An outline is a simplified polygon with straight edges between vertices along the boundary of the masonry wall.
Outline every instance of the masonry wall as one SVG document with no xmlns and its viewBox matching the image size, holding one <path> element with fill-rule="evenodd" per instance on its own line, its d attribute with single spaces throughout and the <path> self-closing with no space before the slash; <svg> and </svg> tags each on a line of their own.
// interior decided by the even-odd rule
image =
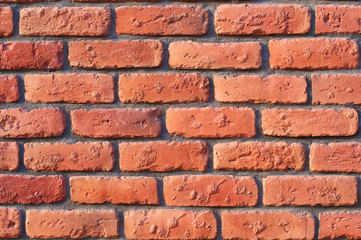
<svg viewBox="0 0 361 240">
<path fill-rule="evenodd" d="M 72 1 L 0 0 L 0 238 L 45 238 L 193 239 L 361 239 L 360 183 L 361 163 L 361 146 L 359 128 L 359 116 L 361 100 L 361 84 L 359 44 L 361 39 L 361 6 L 358 1 L 275 0 L 271 1 L 170 1 L 76 0 Z"/>
</svg>

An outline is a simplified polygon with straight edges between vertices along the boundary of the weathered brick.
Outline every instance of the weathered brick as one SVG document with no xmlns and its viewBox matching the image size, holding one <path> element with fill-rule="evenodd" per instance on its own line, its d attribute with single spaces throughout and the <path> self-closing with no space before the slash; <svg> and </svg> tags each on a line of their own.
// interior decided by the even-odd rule
<svg viewBox="0 0 361 240">
<path fill-rule="evenodd" d="M 226 207 L 247 206 L 255 206 L 258 201 L 258 187 L 253 177 L 238 177 L 214 175 L 184 175 L 182 176 L 168 176 L 163 179 L 163 188 L 165 204 L 171 206 L 222 206 Z"/>
<path fill-rule="evenodd" d="M 271 40 L 269 42 L 269 49 L 270 57 L 269 61 L 271 69 L 339 69 L 349 69 L 358 68 L 359 62 L 359 48 L 356 41 L 340 38 L 336 39 L 330 38 L 305 38 L 303 39 L 293 39 Z"/>
<path fill-rule="evenodd" d="M 315 233 L 315 220 L 311 214 L 303 214 L 294 212 L 266 211 L 249 211 L 243 212 L 227 211 L 221 213 L 222 225 L 222 235 L 224 239 L 277 239 L 281 240 L 296 239 L 313 240 Z"/>
<path fill-rule="evenodd" d="M 42 42 L 14 42 L 0 43 L 0 70 L 8 70 L 31 69 L 58 69 L 62 68 L 63 64 L 63 42 L 48 42 L 44 41 Z"/>
<path fill-rule="evenodd" d="M 103 36 L 108 36 L 111 22 L 111 14 L 109 8 L 87 7 L 65 7 L 61 8 L 53 7 L 40 7 L 36 8 L 24 8 L 20 10 L 19 29 L 20 35 L 35 36 Z"/>
<path fill-rule="evenodd" d="M 70 0 L 73 2 L 158 2 L 161 0 Z"/>
<path fill-rule="evenodd" d="M 14 109 L 4 109 L 0 110 L 0 138 L 28 138 L 51 137 L 60 136 L 64 133 L 66 125 L 65 120 L 65 115 L 60 109 L 56 108 L 48 108 L 36 109 L 29 111 L 25 109 L 19 108 Z"/>
<path fill-rule="evenodd" d="M 322 75 L 312 75 L 312 98 L 313 104 L 345 104 L 349 103 L 356 104 L 361 104 L 361 87 L 359 83 L 361 80 L 361 74 L 334 74 L 332 75 L 326 74 Z"/>
<path fill-rule="evenodd" d="M 71 111 L 72 129 L 74 133 L 82 136 L 96 138 L 118 138 L 151 137 L 156 137 L 160 135 L 161 131 L 161 123 L 159 118 L 161 114 L 160 110 L 156 108 L 145 109 L 141 109 L 100 109 L 90 110 L 80 109 Z"/>
<path fill-rule="evenodd" d="M 119 218 L 117 212 L 112 210 L 26 210 L 26 232 L 29 238 L 71 238 L 75 239 L 91 237 L 102 238 L 114 238 L 119 237 Z"/>
<path fill-rule="evenodd" d="M 0 3 L 31 3 L 38 2 L 42 2 L 45 0 L 0 0 Z"/>
<path fill-rule="evenodd" d="M 318 34 L 341 33 L 347 33 L 360 34 L 361 32 L 360 18 L 359 17 L 361 14 L 361 6 L 343 5 L 317 5 L 315 8 L 315 14 L 316 20 L 315 33 Z"/>
<path fill-rule="evenodd" d="M 259 69 L 262 64 L 262 60 L 261 56 L 262 52 L 262 48 L 260 43 L 252 42 L 226 43 L 200 43 L 189 41 L 183 42 L 173 42 L 169 44 L 169 64 L 171 68 L 178 69 L 235 69 L 239 70 L 252 69 Z"/>
<path fill-rule="evenodd" d="M 166 209 L 154 209 L 152 210 L 140 210 L 126 211 L 124 214 L 124 232 L 126 237 L 130 239 L 214 239 L 217 234 L 217 226 L 216 219 L 212 212 L 206 211 L 200 212 Z"/>
<path fill-rule="evenodd" d="M 0 75 L 0 103 L 9 102 L 14 102 L 18 101 L 20 96 L 18 80 L 16 76 L 12 75 Z"/>
<path fill-rule="evenodd" d="M 334 239 L 338 238 L 357 239 L 361 239 L 361 213 L 358 211 L 354 212 L 326 212 L 319 215 L 320 226 L 319 227 L 319 239 Z"/>
<path fill-rule="evenodd" d="M 15 208 L 0 208 L 0 238 L 20 238 L 21 234 L 21 214 L 19 210 Z"/>
<path fill-rule="evenodd" d="M 310 147 L 310 171 L 331 172 L 361 172 L 361 164 L 360 160 L 361 156 L 361 144 L 356 142 L 351 142 L 347 143 L 339 143 L 321 144 L 313 143 Z"/>
<path fill-rule="evenodd" d="M 212 108 L 209 107 L 205 108 L 171 108 L 167 110 L 166 121 L 167 130 L 170 134 L 177 135 L 181 135 L 188 138 L 208 138 L 231 137 L 252 137 L 256 135 L 255 122 L 255 113 L 253 109 L 249 108 L 238 108 L 232 107 Z"/>
<path fill-rule="evenodd" d="M 242 102 L 265 103 L 282 103 L 286 104 L 307 103 L 307 83 L 305 77 L 275 75 L 264 77 L 257 75 L 220 76 L 213 75 L 214 83 L 215 99 L 220 102 Z"/>
<path fill-rule="evenodd" d="M 309 7 L 301 5 L 282 4 L 276 5 L 254 4 L 233 4 L 229 5 L 220 5 L 215 12 L 215 29 L 218 35 L 259 35 L 282 34 L 303 34 L 309 32 L 311 23 L 311 11 Z"/>
<path fill-rule="evenodd" d="M 119 143 L 119 165 L 121 171 L 145 171 L 143 170 L 158 172 L 163 172 L 179 170 L 192 171 L 205 171 L 207 167 L 209 155 L 208 147 L 206 142 L 136 142 L 128 143 Z"/>
<path fill-rule="evenodd" d="M 159 6 L 124 6 L 116 9 L 116 32 L 119 34 L 144 35 L 205 35 L 208 29 L 209 14 L 207 10 L 194 6 L 167 6 L 163 7 Z"/>
<path fill-rule="evenodd" d="M 175 102 L 179 103 L 192 102 L 208 102 L 210 97 L 209 82 L 208 78 L 202 75 L 196 74 L 121 74 L 119 77 L 119 97 L 121 102 L 126 103 L 136 103 L 140 102 L 151 103 L 171 103 Z"/>
<path fill-rule="evenodd" d="M 317 205 L 328 206 L 344 206 L 357 204 L 357 181 L 356 177 L 348 176 L 270 176 L 263 179 L 263 204 L 268 205 L 280 206 L 287 205 L 299 206 L 306 205 L 313 206 Z"/>
<path fill-rule="evenodd" d="M 64 201 L 66 196 L 66 191 L 65 180 L 63 176 L 40 176 L 18 175 L 0 175 L 0 193 L 1 191 L 0 202 L 2 204 L 10 204 L 14 203 L 29 204 L 52 203 Z"/>
<path fill-rule="evenodd" d="M 70 177 L 70 196 L 72 201 L 77 203 L 98 204 L 106 203 L 121 204 L 148 204 L 157 205 L 159 202 L 158 198 L 157 183 L 156 179 L 152 177 Z"/>
<path fill-rule="evenodd" d="M 46 102 L 50 103 L 55 102 L 78 103 L 110 103 L 114 102 L 114 81 L 112 76 L 107 74 L 82 74 L 73 73 L 69 74 L 50 74 L 46 75 L 42 74 L 36 74 L 26 75 L 24 79 L 25 89 L 25 100 L 31 102 Z"/>
<path fill-rule="evenodd" d="M 0 7 L 0 37 L 4 37 L 11 36 L 13 33 L 13 12 L 11 7 Z M 1 0 L 0 2 L 1 4 Z"/>
<path fill-rule="evenodd" d="M 19 147 L 17 143 L 18 142 L 0 142 L 0 170 L 4 170 L 15 171 L 18 169 L 19 165 Z"/>
<path fill-rule="evenodd" d="M 290 137 L 334 136 L 351 136 L 356 134 L 358 130 L 358 114 L 356 110 L 352 109 L 345 109 L 337 111 L 333 109 L 266 109 L 262 111 L 262 128 L 265 135 L 275 136 Z"/>
<path fill-rule="evenodd" d="M 142 41 L 134 40 L 136 41 L 122 41 L 118 42 L 112 41 L 71 41 L 69 44 L 69 59 L 70 65 L 74 67 L 85 68 L 108 69 L 140 67 L 157 67 L 162 64 L 163 52 L 162 42 L 154 40 Z"/>
<path fill-rule="evenodd" d="M 37 143 L 28 143 L 24 144 L 24 163 L 26 168 L 37 171 L 109 171 L 113 169 L 114 165 L 114 148 L 110 142 L 93 142 L 83 143 L 79 142 L 74 144 L 62 143 Z"/>
<path fill-rule="evenodd" d="M 275 170 L 280 170 L 284 171 L 289 170 L 297 170 L 299 171 L 304 169 L 305 161 L 305 147 L 301 144 L 295 143 L 289 144 L 281 142 L 243 142 L 245 143 L 237 142 L 232 142 L 228 143 L 220 143 L 213 146 L 213 159 L 214 169 L 221 170 L 219 169 L 232 170 L 260 170 L 264 171 Z"/>
</svg>

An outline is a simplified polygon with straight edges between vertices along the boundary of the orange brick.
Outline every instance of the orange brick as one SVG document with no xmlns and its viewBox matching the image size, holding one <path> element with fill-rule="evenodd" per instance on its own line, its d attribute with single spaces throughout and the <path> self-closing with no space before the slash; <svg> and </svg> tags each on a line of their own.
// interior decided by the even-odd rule
<svg viewBox="0 0 361 240">
<path fill-rule="evenodd" d="M 320 223 L 319 230 L 319 239 L 334 239 L 338 238 L 357 239 L 361 239 L 361 233 L 360 229 L 361 223 L 361 215 L 359 211 L 353 212 L 330 212 L 320 213 L 319 218 Z"/>
<path fill-rule="evenodd" d="M 238 177 L 214 175 L 183 175 L 181 176 L 168 176 L 163 179 L 163 188 L 165 204 L 171 206 L 210 206 L 214 207 L 216 206 L 220 207 L 255 206 L 258 201 L 258 188 L 253 177 Z"/>
<path fill-rule="evenodd" d="M 11 36 L 13 33 L 13 12 L 11 7 L 0 7 L 0 37 L 4 37 Z M 0 2 L 1 4 L 1 0 Z"/>
</svg>

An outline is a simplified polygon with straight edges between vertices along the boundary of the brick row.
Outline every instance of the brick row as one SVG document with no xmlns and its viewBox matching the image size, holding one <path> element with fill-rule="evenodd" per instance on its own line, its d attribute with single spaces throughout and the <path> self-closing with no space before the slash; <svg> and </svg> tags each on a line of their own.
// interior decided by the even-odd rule
<svg viewBox="0 0 361 240">
<path fill-rule="evenodd" d="M 316 229 L 314 216 L 309 213 L 300 213 L 289 211 L 221 211 L 221 219 L 222 237 L 226 239 L 255 238 L 269 238 L 286 239 L 299 238 L 313 240 L 317 229 L 319 233 L 319 239 L 334 239 L 342 237 L 353 239 L 360 239 L 359 223 L 361 219 L 360 213 L 354 212 L 322 212 L 318 215 L 320 228 Z M 194 211 L 159 209 L 151 210 L 130 210 L 124 212 L 124 232 L 125 237 L 132 239 L 176 239 L 214 239 L 217 235 L 217 223 L 214 213 L 207 211 Z M 119 213 L 113 210 L 27 210 L 25 217 L 25 232 L 31 238 L 84 238 L 88 237 L 113 238 L 120 237 L 119 225 L 120 221 Z M 19 238 L 22 232 L 20 211 L 15 208 L 1 208 L 0 238 Z"/>
</svg>

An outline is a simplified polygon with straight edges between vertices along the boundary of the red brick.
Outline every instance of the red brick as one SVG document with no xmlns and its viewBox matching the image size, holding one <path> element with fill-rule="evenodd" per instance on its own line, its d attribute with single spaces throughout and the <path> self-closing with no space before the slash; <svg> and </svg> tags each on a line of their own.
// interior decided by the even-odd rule
<svg viewBox="0 0 361 240">
<path fill-rule="evenodd" d="M 69 44 L 69 59 L 70 65 L 74 67 L 85 68 L 108 69 L 142 67 L 157 67 L 162 64 L 163 52 L 162 42 L 154 40 L 141 41 L 135 40 L 137 41 L 122 41 L 118 42 L 112 41 L 71 41 Z"/>
<path fill-rule="evenodd" d="M 359 83 L 361 80 L 361 74 L 334 74 L 332 75 L 326 74 L 324 75 L 312 75 L 312 98 L 313 104 L 345 104 L 349 103 L 356 104 L 361 104 L 361 87 Z"/>
<path fill-rule="evenodd" d="M 14 109 L 4 109 L 0 110 L 0 138 L 30 138 L 51 137 L 60 136 L 64 133 L 66 125 L 65 120 L 65 115 L 60 109 L 56 108 L 48 108 L 36 109 L 29 111 L 25 109 L 19 108 Z"/>
<path fill-rule="evenodd" d="M 188 138 L 208 138 L 231 137 L 252 137 L 256 135 L 255 122 L 255 113 L 253 109 L 249 108 L 238 108 L 232 107 L 212 108 L 209 107 L 205 108 L 171 108 L 167 110 L 166 121 L 167 130 L 170 134 L 177 135 L 181 135 Z"/>
<path fill-rule="evenodd" d="M 307 83 L 305 77 L 275 75 L 264 77 L 257 75 L 220 76 L 214 76 L 215 99 L 220 102 L 242 102 L 265 103 L 282 103 L 286 104 L 299 103 L 307 103 Z"/>
<path fill-rule="evenodd" d="M 163 7 L 159 6 L 137 6 L 133 7 L 129 6 L 124 6 L 116 9 L 116 32 L 119 34 L 144 35 L 205 35 L 208 29 L 209 14 L 207 10 L 194 6 L 167 6 Z"/>
<path fill-rule="evenodd" d="M 119 237 L 119 218 L 117 212 L 112 210 L 28 210 L 26 213 L 26 230 L 28 237 L 33 238 L 71 238 L 75 239 L 91 237 L 102 238 L 114 238 Z"/>
<path fill-rule="evenodd" d="M 357 204 L 357 181 L 356 177 L 348 176 L 270 176 L 263 179 L 263 201 L 264 205 L 268 205 L 281 206 L 286 205 L 301 206 L 305 205 L 314 206 L 318 205 L 327 206 L 344 206 Z"/>
<path fill-rule="evenodd" d="M 281 142 L 243 142 L 245 143 L 237 142 L 232 142 L 228 143 L 220 143 L 213 146 L 213 159 L 214 169 L 221 170 L 253 170 L 260 171 L 280 170 L 284 171 L 289 170 L 297 170 L 299 171 L 304 169 L 305 161 L 305 147 L 301 144 L 295 143 L 289 144 Z"/>
<path fill-rule="evenodd" d="M 220 5 L 215 12 L 215 29 L 218 35 L 259 35 L 282 34 L 303 34 L 309 32 L 311 23 L 311 12 L 310 8 L 302 5 L 278 4 L 280 5 L 250 4 L 233 4 L 229 5 Z"/>
<path fill-rule="evenodd" d="M 156 108 L 144 109 L 139 108 L 135 109 L 125 108 L 127 109 L 100 109 L 90 110 L 80 109 L 71 111 L 72 129 L 74 133 L 82 136 L 96 138 L 123 138 L 146 137 L 156 137 L 160 135 L 161 131 L 161 123 L 159 118 L 161 114 L 160 110 Z"/>
<path fill-rule="evenodd" d="M 314 238 L 315 232 L 315 220 L 311 214 L 302 214 L 294 212 L 269 211 L 265 212 L 257 211 L 249 211 L 243 212 L 227 211 L 221 213 L 222 225 L 222 235 L 224 239 L 277 239 L 281 240 L 298 239 L 310 240 Z"/>
<path fill-rule="evenodd" d="M 63 42 L 48 42 L 44 41 L 42 42 L 14 42 L 0 43 L 0 70 L 8 70 L 31 69 L 58 69 L 62 68 L 63 64 Z"/>
<path fill-rule="evenodd" d="M 37 143 L 28 143 L 24 144 L 24 163 L 26 168 L 37 171 L 109 171 L 113 169 L 114 165 L 114 148 L 110 142 L 91 142 L 85 143 L 79 142 L 74 144 L 62 143 Z"/>
<path fill-rule="evenodd" d="M 157 182 L 155 178 L 151 177 L 70 177 L 70 196 L 72 201 L 77 203 L 98 204 L 106 203 L 121 204 L 149 204 L 156 205 L 159 203 L 158 199 Z"/>
<path fill-rule="evenodd" d="M 310 171 L 331 172 L 361 172 L 361 164 L 360 160 L 361 156 L 361 144 L 356 142 L 351 142 L 347 143 L 339 143 L 321 144 L 313 143 L 310 147 Z"/>
<path fill-rule="evenodd" d="M 179 210 L 163 209 L 156 209 L 152 210 L 140 210 L 126 211 L 124 214 L 124 230 L 125 236 L 129 239 L 214 239 L 217 234 L 217 224 L 216 219 L 212 212 L 207 211 L 199 212 Z"/>
<path fill-rule="evenodd" d="M 358 113 L 353 109 L 344 109 L 336 111 L 335 109 L 266 109 L 262 111 L 262 127 L 264 135 L 288 137 L 304 137 L 327 136 L 351 136 L 356 134 L 358 130 Z"/>
<path fill-rule="evenodd" d="M 318 5 L 315 7 L 316 23 L 315 34 L 343 33 L 347 33 L 360 34 L 361 32 L 360 18 L 359 17 L 361 14 L 361 6 L 335 5 Z"/>
<path fill-rule="evenodd" d="M 15 171 L 19 168 L 19 147 L 17 143 L 18 142 L 0 142 L 0 170 L 4 170 Z"/>
<path fill-rule="evenodd" d="M 109 8 L 83 7 L 66 7 L 62 8 L 52 7 L 39 7 L 37 8 L 24 8 L 20 10 L 19 29 L 20 35 L 35 36 L 108 36 L 111 22 L 111 14 Z"/>
<path fill-rule="evenodd" d="M 4 37 L 11 36 L 13 33 L 13 12 L 11 7 L 0 7 L 0 37 Z M 0 0 L 0 4 L 2 1 Z"/>
<path fill-rule="evenodd" d="M 156 172 L 163 172 L 179 170 L 192 171 L 203 171 L 207 170 L 207 167 L 209 155 L 208 147 L 206 142 L 136 142 L 128 143 L 119 143 L 119 165 L 121 171 L 142 171 L 146 170 Z"/>
<path fill-rule="evenodd" d="M 213 207 L 217 206 L 221 207 L 254 206 L 258 203 L 258 188 L 253 177 L 239 177 L 215 175 L 182 175 L 180 176 L 168 176 L 163 179 L 164 200 L 166 205 L 173 206 L 209 206 Z"/>
<path fill-rule="evenodd" d="M 334 239 L 338 238 L 357 239 L 361 239 L 361 213 L 358 211 L 354 212 L 331 212 L 321 213 L 319 216 L 320 225 L 319 230 L 319 239 Z"/>
<path fill-rule="evenodd" d="M 271 40 L 269 42 L 269 49 L 270 57 L 269 61 L 271 69 L 329 69 L 347 69 L 358 68 L 359 62 L 359 48 L 356 41 L 344 39 L 344 38 L 306 38 L 302 39 L 293 39 Z"/>
<path fill-rule="evenodd" d="M 176 103 L 195 102 L 208 102 L 210 97 L 209 84 L 208 78 L 202 75 L 196 74 L 151 74 L 123 74 L 119 75 L 119 97 L 121 102 L 126 103 L 136 103 L 140 102 L 151 103 L 171 103 L 178 102 Z"/>
<path fill-rule="evenodd" d="M 15 208 L 0 208 L 0 238 L 20 238 L 21 234 L 21 214 L 19 210 Z"/>
<path fill-rule="evenodd" d="M 73 2 L 158 2 L 162 0 L 160 0 L 70 0 Z"/>
<path fill-rule="evenodd" d="M 262 60 L 261 56 L 262 52 L 262 48 L 260 43 L 252 42 L 224 43 L 200 43 L 189 41 L 183 42 L 173 42 L 169 44 L 169 64 L 171 68 L 178 69 L 235 69 L 239 70 L 252 69 L 259 69 L 262 64 Z"/>
<path fill-rule="evenodd" d="M 65 181 L 64 177 L 59 175 L 51 176 L 40 176 L 18 175 L 0 175 L 0 204 L 12 204 L 14 203 L 29 204 L 52 203 L 64 201 L 66 196 L 66 190 Z"/>
<path fill-rule="evenodd" d="M 25 100 L 31 102 L 46 102 L 50 103 L 55 102 L 78 103 L 114 103 L 114 81 L 112 76 L 107 74 L 84 74 L 72 73 L 70 74 L 50 74 L 46 75 L 42 74 L 36 74 L 26 75 L 24 79 L 25 89 Z"/>
<path fill-rule="evenodd" d="M 0 75 L 0 103 L 9 102 L 14 102 L 18 101 L 20 96 L 18 80 L 16 76 L 12 75 Z"/>
</svg>

